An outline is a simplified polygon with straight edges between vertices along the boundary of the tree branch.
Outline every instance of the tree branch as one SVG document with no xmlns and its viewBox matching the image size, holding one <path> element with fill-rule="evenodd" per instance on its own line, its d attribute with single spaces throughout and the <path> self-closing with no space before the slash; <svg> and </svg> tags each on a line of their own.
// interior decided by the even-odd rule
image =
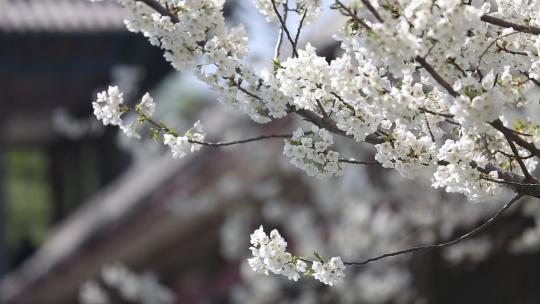
<svg viewBox="0 0 540 304">
<path fill-rule="evenodd" d="M 153 9 L 161 15 L 170 17 L 171 21 L 174 23 L 178 23 L 179 21 L 178 16 L 177 16 L 171 12 L 157 1 L 155 0 L 136 0 L 136 1 L 144 3 L 148 6 Z"/>
<path fill-rule="evenodd" d="M 509 144 L 512 151 L 515 156 L 515 158 L 519 165 L 523 174 L 524 174 L 526 183 L 527 182 L 533 180 L 533 178 L 529 172 L 520 156 L 518 151 L 513 141 L 511 140 L 507 134 L 504 134 Z"/>
<path fill-rule="evenodd" d="M 370 26 L 357 16 L 355 12 L 340 1 L 339 0 L 335 0 L 336 4 L 338 4 L 347 14 L 347 16 L 351 17 L 353 20 L 361 25 L 365 28 L 369 30 L 373 29 Z"/>
<path fill-rule="evenodd" d="M 471 167 L 478 170 L 478 171 L 487 175 L 493 171 L 497 172 L 500 183 L 509 189 L 517 193 L 534 197 L 540 198 L 540 181 L 533 177 L 531 180 L 527 180 L 524 176 L 508 171 L 503 170 L 491 164 L 487 164 L 484 168 L 477 166 L 477 164 L 472 161 Z"/>
<path fill-rule="evenodd" d="M 275 0 L 271 0 L 272 6 L 274 11 L 277 16 L 282 28 L 283 29 L 285 33 L 287 38 L 291 44 L 293 53 L 293 56 L 296 57 L 298 56 L 297 49 L 295 42 L 288 29 L 285 21 L 282 17 L 276 5 Z"/>
<path fill-rule="evenodd" d="M 352 164 L 359 165 L 376 165 L 380 163 L 376 162 L 360 161 L 353 159 L 339 158 L 339 162 Z"/>
<path fill-rule="evenodd" d="M 312 111 L 303 109 L 299 109 L 295 110 L 291 110 L 306 120 L 311 122 L 319 127 L 324 128 L 331 132 L 335 134 L 354 139 L 352 136 L 347 135 L 345 131 L 339 129 L 335 121 L 329 118 L 325 118 Z M 365 142 L 374 145 L 383 143 L 384 141 L 374 134 L 371 134 L 366 137 Z"/>
<path fill-rule="evenodd" d="M 450 95 L 454 97 L 458 97 L 460 94 L 453 89 L 452 85 L 445 80 L 426 60 L 426 59 L 420 56 L 416 56 L 414 61 L 417 61 L 442 87 L 446 89 L 446 90 Z"/>
<path fill-rule="evenodd" d="M 511 22 L 492 16 L 486 14 L 482 16 L 481 15 L 481 20 L 487 23 L 488 23 L 502 27 L 507 28 L 512 28 L 516 31 L 526 33 L 537 35 L 540 35 L 540 28 L 537 27 L 518 24 Z"/>
<path fill-rule="evenodd" d="M 537 157 L 540 157 L 540 149 L 539 149 L 532 143 L 530 143 L 523 139 L 517 134 L 510 129 L 506 128 L 503 124 L 501 120 L 498 119 L 494 121 L 489 123 L 489 124 L 509 138 L 518 145 L 527 150 Z"/>
<path fill-rule="evenodd" d="M 376 10 L 372 5 L 369 0 L 361 0 L 361 1 L 372 14 L 379 22 L 383 23 L 384 21 L 382 18 Z"/>
<path fill-rule="evenodd" d="M 303 14 L 299 23 L 297 31 L 295 36 L 294 43 L 297 47 L 298 43 L 302 28 L 303 28 L 304 22 L 307 15 L 308 10 L 306 9 Z"/>
<path fill-rule="evenodd" d="M 247 143 L 263 140 L 267 139 L 280 138 L 290 138 L 294 135 L 290 134 L 281 134 L 275 135 L 271 134 L 269 135 L 263 135 L 251 138 L 232 141 L 224 142 L 204 142 L 193 140 L 187 140 L 191 143 L 194 144 L 198 144 L 211 147 L 219 147 L 228 146 Z"/>
<path fill-rule="evenodd" d="M 518 33 L 519 32 L 513 32 L 508 34 L 500 36 L 493 40 L 485 49 L 481 54 L 478 61 L 477 65 L 474 70 L 477 70 L 480 66 L 483 58 L 490 48 L 499 41 L 499 40 L 504 38 Z"/>
<path fill-rule="evenodd" d="M 357 262 L 343 262 L 347 265 L 362 266 L 375 261 L 381 260 L 387 258 L 415 252 L 437 249 L 447 247 L 458 243 L 466 239 L 471 238 L 483 231 L 496 221 L 501 215 L 523 196 L 522 194 L 518 194 L 508 202 L 501 208 L 491 217 L 486 221 L 478 227 L 467 233 L 462 235 L 454 240 L 448 242 L 431 245 L 422 245 L 390 253 L 388 253 L 372 258 L 367 259 L 363 261 Z"/>
<path fill-rule="evenodd" d="M 274 60 L 278 60 L 280 56 L 280 53 L 283 40 L 284 32 L 283 27 L 280 27 L 274 53 Z M 285 21 L 287 20 L 288 16 L 288 0 L 287 0 L 283 3 L 284 11 L 284 17 Z"/>
<path fill-rule="evenodd" d="M 271 134 L 269 135 L 261 135 L 256 137 L 250 138 L 231 141 L 213 142 L 200 141 L 189 139 L 188 140 L 189 143 L 212 147 L 218 147 L 229 146 L 253 142 L 267 139 L 282 138 L 289 138 L 293 137 L 293 134 Z M 132 108 L 126 106 L 127 110 L 134 112 L 141 117 L 143 117 L 143 121 L 147 122 L 157 129 L 158 132 L 167 132 L 177 134 L 177 132 L 168 127 L 164 124 L 156 121 Z M 304 134 L 311 134 L 311 132 L 307 132 Z"/>
</svg>

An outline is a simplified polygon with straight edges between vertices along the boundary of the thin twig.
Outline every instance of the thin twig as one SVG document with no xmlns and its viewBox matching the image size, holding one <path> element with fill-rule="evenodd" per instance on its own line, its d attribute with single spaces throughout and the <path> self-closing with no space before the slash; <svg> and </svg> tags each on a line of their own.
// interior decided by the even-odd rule
<svg viewBox="0 0 540 304">
<path fill-rule="evenodd" d="M 429 110 L 427 108 L 421 107 L 418 109 L 422 112 L 427 113 L 434 115 L 443 117 L 448 118 L 454 118 L 454 115 L 450 114 L 442 113 Z"/>
<path fill-rule="evenodd" d="M 490 48 L 499 41 L 499 40 L 512 35 L 520 33 L 518 32 L 511 32 L 513 33 L 506 34 L 498 37 L 489 44 L 484 50 L 481 54 L 478 61 L 477 66 L 473 69 L 477 71 L 480 66 L 483 58 Z"/>
<path fill-rule="evenodd" d="M 515 55 L 523 56 L 527 56 L 529 55 L 525 52 L 510 50 L 504 46 L 502 46 L 497 43 L 496 45 L 498 49 L 498 51 L 503 51 L 510 54 Z"/>
<path fill-rule="evenodd" d="M 215 147 L 229 146 L 234 145 L 248 143 L 267 139 L 282 138 L 290 138 L 294 135 L 290 134 L 279 134 L 277 135 L 271 134 L 269 135 L 263 135 L 251 138 L 231 141 L 225 142 L 205 142 L 194 140 L 187 140 L 191 143 L 194 144 L 198 144 L 206 146 Z"/>
<path fill-rule="evenodd" d="M 532 143 L 528 142 L 522 138 L 512 130 L 504 126 L 504 124 L 498 119 L 494 121 L 489 123 L 493 127 L 498 130 L 506 136 L 506 135 L 515 143 L 523 148 L 527 150 L 537 157 L 540 157 L 540 149 L 537 148 L 534 143 Z"/>
<path fill-rule="evenodd" d="M 540 81 L 534 78 L 531 78 L 528 72 L 522 72 L 522 74 L 528 78 L 528 80 L 532 81 L 534 84 L 540 87 Z"/>
<path fill-rule="evenodd" d="M 429 132 L 430 137 L 432 141 L 432 142 L 436 142 L 435 136 L 434 135 L 431 129 L 428 118 L 427 119 L 427 115 L 424 111 L 423 113 L 424 119 L 426 123 L 427 128 Z"/>
<path fill-rule="evenodd" d="M 369 1 L 370 0 L 361 0 L 361 1 L 366 7 L 380 23 L 383 23 L 384 21 L 377 11 L 376 10 Z"/>
<path fill-rule="evenodd" d="M 303 28 L 304 22 L 307 15 L 308 10 L 306 8 L 303 14 L 299 23 L 299 25 L 294 39 L 295 45 L 298 45 L 298 43 L 302 28 Z"/>
<path fill-rule="evenodd" d="M 289 138 L 293 137 L 293 134 L 271 134 L 269 135 L 261 135 L 256 137 L 238 140 L 224 142 L 210 142 L 188 139 L 188 143 L 189 142 L 193 144 L 198 144 L 206 146 L 215 147 L 229 146 L 234 145 L 248 143 L 267 139 L 280 138 Z M 144 116 L 144 120 L 152 125 L 160 132 L 171 132 L 175 134 L 178 133 L 161 123 L 155 121 L 145 115 Z M 134 112 L 139 115 L 143 115 L 136 110 L 130 107 L 127 107 L 128 110 Z M 309 134 L 312 132 L 307 132 L 304 134 Z"/>
<path fill-rule="evenodd" d="M 276 43 L 274 55 L 274 59 L 277 60 L 279 59 L 282 45 L 284 33 L 283 27 L 280 27 L 278 35 L 278 38 Z M 284 11 L 284 19 L 286 23 L 288 16 L 288 0 L 287 0 L 283 3 Z"/>
<path fill-rule="evenodd" d="M 351 17 L 353 20 L 361 25 L 365 28 L 369 30 L 373 30 L 372 29 L 370 26 L 357 16 L 355 12 L 347 6 L 340 1 L 339 0 L 335 0 L 336 4 L 338 4 L 347 14 L 347 16 Z"/>
<path fill-rule="evenodd" d="M 481 176 L 480 178 L 484 180 L 499 184 L 506 185 L 518 186 L 523 187 L 535 187 L 539 186 L 539 184 L 533 183 L 524 183 L 508 181 L 503 180 L 499 179 L 494 179 L 487 176 Z"/>
<path fill-rule="evenodd" d="M 463 76 L 466 77 L 467 75 L 466 71 L 460 66 L 456 63 L 455 58 L 451 58 L 451 57 L 446 60 L 446 62 L 450 63 L 453 66 L 459 71 L 460 71 Z"/>
<path fill-rule="evenodd" d="M 288 29 L 285 21 L 279 12 L 279 11 L 276 5 L 275 0 L 271 0 L 272 6 L 274 11 L 277 16 L 282 28 L 286 34 L 287 38 L 291 44 L 294 57 L 298 57 L 297 48 L 295 42 Z"/>
<path fill-rule="evenodd" d="M 508 142 L 512 151 L 515 156 L 516 160 L 520 166 L 521 170 L 525 177 L 525 181 L 527 182 L 533 180 L 533 179 L 523 161 L 520 157 L 519 153 L 514 143 L 509 137 L 506 133 L 504 135 Z"/>
<path fill-rule="evenodd" d="M 422 245 L 403 250 L 398 251 L 381 255 L 377 257 L 367 259 L 363 261 L 357 262 L 343 262 L 347 265 L 361 266 L 376 261 L 387 258 L 420 251 L 437 249 L 447 247 L 458 243 L 466 239 L 473 237 L 486 229 L 508 209 L 524 195 L 518 194 L 508 202 L 501 208 L 491 217 L 486 221 L 478 227 L 467 233 L 462 235 L 454 240 L 448 242 L 431 245 Z"/>
<path fill-rule="evenodd" d="M 361 165 L 374 165 L 378 164 L 378 162 L 360 161 L 353 159 L 339 158 L 339 162 L 352 164 Z"/>
<path fill-rule="evenodd" d="M 501 150 L 497 150 L 494 152 L 499 153 L 509 158 L 513 158 L 516 157 L 512 154 L 507 153 Z M 533 156 L 535 155 L 531 154 L 527 156 L 519 156 L 519 158 L 524 159 L 529 159 L 535 157 Z"/>
</svg>

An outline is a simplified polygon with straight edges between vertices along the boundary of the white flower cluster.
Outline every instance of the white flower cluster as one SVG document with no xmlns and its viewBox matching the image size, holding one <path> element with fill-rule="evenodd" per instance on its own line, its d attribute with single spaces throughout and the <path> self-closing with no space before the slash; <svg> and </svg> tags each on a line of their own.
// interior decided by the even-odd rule
<svg viewBox="0 0 540 304">
<path fill-rule="evenodd" d="M 340 257 L 332 257 L 328 262 L 324 262 L 314 261 L 312 267 L 314 274 L 313 273 L 314 278 L 320 281 L 325 284 L 332 286 L 341 283 L 345 277 L 344 273 L 345 267 Z"/>
<path fill-rule="evenodd" d="M 345 276 L 344 273 L 345 267 L 340 257 L 333 257 L 328 262 L 318 261 L 314 261 L 310 270 L 308 270 L 308 265 L 303 259 L 293 256 L 286 251 L 287 244 L 278 231 L 273 229 L 268 236 L 264 231 L 263 226 L 261 226 L 250 235 L 251 250 L 254 257 L 248 259 L 248 263 L 255 272 L 268 275 L 270 273 L 279 274 L 285 276 L 291 280 L 297 281 L 301 274 L 309 275 L 312 274 L 314 278 L 325 284 L 332 286 L 341 282 Z"/>
<path fill-rule="evenodd" d="M 197 151 L 201 149 L 201 144 L 195 142 L 203 142 L 205 138 L 205 134 L 202 128 L 202 124 L 198 120 L 192 128 L 187 131 L 183 136 L 177 136 L 172 134 L 166 133 L 163 136 L 163 143 L 170 148 L 173 158 L 179 159 L 185 157 L 188 153 L 192 153 Z"/>
<path fill-rule="evenodd" d="M 292 138 L 285 140 L 284 153 L 290 160 L 293 165 L 305 171 L 309 176 L 324 177 L 340 176 L 342 173 L 342 168 L 339 159 L 339 153 L 328 148 L 333 145 L 333 137 L 327 130 L 313 126 L 311 132 L 304 132 L 301 127 L 295 131 Z"/>
<path fill-rule="evenodd" d="M 358 49 L 369 58 L 373 58 L 376 65 L 386 65 L 394 76 L 400 77 L 403 71 L 410 69 L 408 62 L 416 56 L 424 54 L 436 42 L 437 48 L 444 52 L 443 58 L 454 57 L 461 52 L 461 46 L 465 44 L 468 30 L 480 26 L 480 18 L 482 10 L 470 5 L 465 5 L 459 0 L 447 0 L 434 2 L 430 0 L 407 0 L 409 1 L 389 2 L 379 8 L 378 12 L 384 22 L 373 22 L 369 24 L 370 32 L 355 38 Z"/>
<path fill-rule="evenodd" d="M 128 108 L 124 106 L 123 93 L 115 86 L 110 86 L 107 90 L 97 94 L 97 100 L 92 103 L 95 115 L 97 119 L 102 121 L 103 125 L 114 125 L 119 127 L 126 135 L 126 136 L 139 139 L 140 135 L 136 132 L 142 121 L 138 119 L 132 119 L 128 122 L 122 119 L 123 114 L 127 112 Z M 156 107 L 152 97 L 147 92 L 142 98 L 140 103 L 136 105 L 137 111 L 141 114 L 145 115 L 148 117 L 152 116 Z"/>
<path fill-rule="evenodd" d="M 278 82 L 280 91 L 286 96 L 292 98 L 291 104 L 300 109 L 306 109 L 314 111 L 319 111 L 317 101 L 325 108 L 325 111 L 331 111 L 331 102 L 336 99 L 331 95 L 330 80 L 330 68 L 324 57 L 317 56 L 314 47 L 308 44 L 304 50 L 298 50 L 298 58 L 290 58 L 281 64 L 282 68 L 277 71 L 276 78 Z"/>
<path fill-rule="evenodd" d="M 307 268 L 307 264 L 301 260 L 297 259 L 293 260 L 293 256 L 286 251 L 287 244 L 277 230 L 272 230 L 269 236 L 265 233 L 263 228 L 261 225 L 250 237 L 250 242 L 253 246 L 250 249 L 254 257 L 249 259 L 248 262 L 254 271 L 258 273 L 263 273 L 267 275 L 271 272 L 275 274 L 280 274 L 287 277 L 288 279 L 296 281 L 300 278 L 300 273 L 306 272 Z"/>
<path fill-rule="evenodd" d="M 314 47 L 308 44 L 304 50 L 298 50 L 298 58 L 290 58 L 283 62 L 275 75 L 275 81 L 271 84 L 276 87 L 287 97 L 293 100 L 289 103 L 299 109 L 305 109 L 318 112 L 322 115 L 329 115 L 336 112 L 336 123 L 338 128 L 353 136 L 358 141 L 362 141 L 370 134 L 376 131 L 381 121 L 382 116 L 374 114 L 373 106 L 366 102 L 359 88 L 373 84 L 363 83 L 367 77 L 365 75 L 366 71 L 362 71 L 362 77 L 353 71 L 357 68 L 353 64 L 352 59 L 346 55 L 335 60 L 329 65 L 324 57 L 318 56 Z"/>
<path fill-rule="evenodd" d="M 118 87 L 114 86 L 110 86 L 107 91 L 104 91 L 97 94 L 97 100 L 92 103 L 94 114 L 99 121 L 100 119 L 105 126 L 109 125 L 113 125 L 118 126 L 122 125 L 122 121 L 121 117 L 122 113 L 121 107 L 124 103 L 123 98 L 123 93 L 119 91 Z"/>
<path fill-rule="evenodd" d="M 433 177 L 433 185 L 435 188 L 444 187 L 447 192 L 454 192 L 463 193 L 470 199 L 474 201 L 484 200 L 498 195 L 502 188 L 497 184 L 481 178 L 481 174 L 475 167 L 477 166 L 482 167 L 488 164 L 486 158 L 479 153 L 477 145 L 472 137 L 468 136 L 464 136 L 459 141 L 447 140 L 438 152 L 437 157 L 438 160 L 448 162 L 448 165 L 439 165 Z M 495 170 L 489 173 L 489 178 L 494 179 L 498 179 L 498 174 Z M 473 161 L 475 166 L 470 166 Z"/>
<path fill-rule="evenodd" d="M 140 139 L 140 135 L 137 132 L 138 127 L 145 122 L 150 120 L 155 111 L 156 106 L 152 97 L 147 92 L 142 98 L 140 102 L 135 107 L 136 116 L 132 117 L 130 122 L 126 122 L 122 118 L 123 113 L 130 111 L 128 107 L 123 105 L 123 93 L 116 87 L 109 87 L 107 91 L 98 93 L 97 101 L 93 102 L 94 112 L 95 116 L 105 125 L 116 125 L 129 137 Z M 206 135 L 203 130 L 201 122 L 197 121 L 183 136 L 180 136 L 162 126 L 152 126 L 159 128 L 154 130 L 155 132 L 163 131 L 163 143 L 170 148 L 173 158 L 183 158 L 188 154 L 200 150 L 201 144 L 204 140 Z"/>
<path fill-rule="evenodd" d="M 465 78 L 457 81 L 454 87 L 458 89 L 462 89 L 466 93 L 455 99 L 454 103 L 450 107 L 449 112 L 454 115 L 456 120 L 466 128 L 471 128 L 477 131 L 483 130 L 488 127 L 487 123 L 497 119 L 501 114 L 503 108 L 504 102 L 506 98 L 500 88 L 495 86 L 496 76 L 504 79 L 509 75 L 507 66 L 506 72 L 499 75 L 495 75 L 493 69 L 479 82 L 472 78 Z"/>
<path fill-rule="evenodd" d="M 381 163 L 383 167 L 390 168 L 396 168 L 401 175 L 408 178 L 414 178 L 419 170 L 424 167 L 433 165 L 435 160 L 436 148 L 435 144 L 430 136 L 422 136 L 418 138 L 411 132 L 398 127 L 392 134 L 392 139 L 381 144 L 376 145 L 377 152 L 374 158 Z"/>
<path fill-rule="evenodd" d="M 274 107 L 266 108 L 267 100 L 263 99 L 268 86 L 261 86 L 259 78 L 249 65 L 245 65 L 241 61 L 247 53 L 247 35 L 242 25 L 231 29 L 226 29 L 223 13 L 224 0 L 189 0 L 183 1 L 169 0 L 159 1 L 163 6 L 168 8 L 178 20 L 173 21 L 170 16 L 163 16 L 158 13 L 141 1 L 131 0 L 117 0 L 130 11 L 130 16 L 126 21 L 128 29 L 134 32 L 141 32 L 152 44 L 160 47 L 165 51 L 164 56 L 177 70 L 190 71 L 201 80 L 221 93 L 221 101 L 247 114 L 256 122 L 263 123 L 270 121 L 271 117 L 282 117 L 286 113 L 281 109 Z"/>
<path fill-rule="evenodd" d="M 337 127 L 346 132 L 347 135 L 352 135 L 356 141 L 362 142 L 369 135 L 375 132 L 382 121 L 383 116 L 375 113 L 379 112 L 366 100 L 365 96 L 369 96 L 371 92 L 385 88 L 389 88 L 390 84 L 380 80 L 378 72 L 372 64 L 366 63 L 361 67 L 354 63 L 354 59 L 345 53 L 343 56 L 333 61 L 330 65 L 329 76 L 333 92 L 341 98 L 336 101 L 336 95 L 332 95 L 333 102 L 333 107 L 332 111 L 336 113 L 336 118 Z"/>
</svg>

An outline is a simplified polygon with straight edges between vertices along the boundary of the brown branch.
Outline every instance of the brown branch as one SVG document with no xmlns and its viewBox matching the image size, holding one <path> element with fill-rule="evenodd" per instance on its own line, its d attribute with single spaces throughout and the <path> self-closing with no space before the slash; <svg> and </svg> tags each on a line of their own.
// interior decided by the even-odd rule
<svg viewBox="0 0 540 304">
<path fill-rule="evenodd" d="M 481 16 L 481 20 L 487 23 L 488 23 L 502 27 L 507 28 L 512 28 L 516 31 L 526 33 L 537 35 L 540 35 L 540 28 L 537 27 L 518 24 L 511 22 L 492 16 L 486 14 Z"/>
<path fill-rule="evenodd" d="M 372 29 L 370 26 L 357 16 L 355 12 L 350 8 L 344 4 L 340 1 L 339 0 L 335 0 L 336 4 L 338 4 L 347 14 L 347 16 L 351 17 L 353 20 L 361 25 L 365 28 L 369 30 L 373 30 Z"/>
<path fill-rule="evenodd" d="M 450 114 L 442 113 L 429 110 L 427 108 L 421 107 L 418 109 L 422 112 L 428 113 L 430 114 L 439 116 L 447 118 L 454 118 L 454 115 Z"/>
<path fill-rule="evenodd" d="M 271 134 L 269 135 L 261 135 L 256 137 L 224 142 L 210 142 L 188 139 L 189 143 L 212 147 L 218 147 L 229 146 L 253 142 L 267 139 L 282 138 L 291 138 L 294 134 Z M 147 122 L 154 126 L 158 132 L 166 132 L 171 133 L 176 135 L 178 133 L 164 124 L 155 121 L 146 115 L 130 107 L 126 106 L 126 109 L 133 112 L 142 117 L 144 122 Z M 313 132 L 305 132 L 305 134 L 310 134 Z"/>
<path fill-rule="evenodd" d="M 533 180 L 533 178 L 529 172 L 520 156 L 518 151 L 514 143 L 509 137 L 506 132 L 504 135 L 508 142 L 512 151 L 515 156 L 516 160 L 520 166 L 521 170 L 525 177 L 525 182 Z"/>
<path fill-rule="evenodd" d="M 339 162 L 344 163 L 354 164 L 359 165 L 376 165 L 380 163 L 376 162 L 360 161 L 353 159 L 339 158 Z"/>
<path fill-rule="evenodd" d="M 446 62 L 450 64 L 455 67 L 458 71 L 460 71 L 463 76 L 466 77 L 467 75 L 466 71 L 460 66 L 456 63 L 455 58 L 447 58 Z"/>
<path fill-rule="evenodd" d="M 534 78 L 531 78 L 528 72 L 522 72 L 523 75 L 527 77 L 528 80 L 532 81 L 535 85 L 540 87 L 540 81 Z"/>
<path fill-rule="evenodd" d="M 441 86 L 446 89 L 446 90 L 450 95 L 454 97 L 458 97 L 459 93 L 454 90 L 451 84 L 446 81 L 426 60 L 426 59 L 420 56 L 416 56 L 415 59 Z"/>
<path fill-rule="evenodd" d="M 477 166 L 477 164 L 471 161 L 471 167 L 476 169 L 480 172 L 489 175 L 490 172 L 495 171 L 497 172 L 499 180 L 495 181 L 502 184 L 506 187 L 517 193 L 534 197 L 540 198 L 540 181 L 533 177 L 532 180 L 527 181 L 525 177 L 512 172 L 503 170 L 491 164 L 486 165 L 484 168 Z"/>
<path fill-rule="evenodd" d="M 299 23 L 299 24 L 294 41 L 296 46 L 298 43 L 302 28 L 303 28 L 304 22 L 307 15 L 308 10 L 306 8 L 303 14 Z"/>
<path fill-rule="evenodd" d="M 295 41 L 291 35 L 288 29 L 285 21 L 282 17 L 276 5 L 275 0 L 271 0 L 272 6 L 274 11 L 277 16 L 282 28 L 283 29 L 285 33 L 287 38 L 291 44 L 294 57 L 298 57 L 297 48 Z"/>
<path fill-rule="evenodd" d="M 512 188 L 513 186 L 526 187 L 534 186 L 538 186 L 538 184 L 532 183 L 524 183 L 508 181 L 496 179 L 491 178 L 487 176 L 481 176 L 480 179 L 496 183 L 504 185 L 508 187 L 508 188 Z"/>
<path fill-rule="evenodd" d="M 277 60 L 279 59 L 281 50 L 282 43 L 283 41 L 284 31 L 282 27 L 280 27 L 274 53 L 274 59 Z M 284 20 L 286 21 L 288 17 L 288 11 L 289 13 L 288 4 L 288 0 L 287 0 L 283 3 L 284 13 Z"/>
<path fill-rule="evenodd" d="M 429 132 L 430 137 L 433 143 L 434 142 L 435 144 L 436 140 L 435 137 L 431 129 L 431 127 L 429 123 L 429 118 L 428 120 L 427 115 L 424 111 L 423 113 L 424 119 L 428 130 Z"/>
<path fill-rule="evenodd" d="M 304 118 L 306 120 L 311 122 L 320 128 L 324 128 L 329 131 L 335 134 L 350 138 L 354 140 L 354 137 L 347 135 L 345 131 L 339 129 L 335 121 L 329 118 L 325 118 L 314 112 L 309 110 L 301 109 L 294 109 L 290 111 L 293 112 Z M 374 145 L 380 144 L 384 142 L 384 141 L 374 134 L 370 134 L 365 138 L 364 142 Z"/>
<path fill-rule="evenodd" d="M 527 150 L 537 157 L 540 157 L 540 149 L 539 149 L 532 143 L 528 142 L 522 138 L 512 130 L 504 126 L 502 122 L 498 119 L 494 121 L 489 123 L 489 124 L 502 133 L 506 136 L 508 136 L 510 139 L 512 141 L 523 148 Z"/>
<path fill-rule="evenodd" d="M 510 50 L 504 46 L 502 46 L 498 44 L 496 44 L 498 52 L 499 51 L 503 51 L 509 54 L 523 56 L 527 56 L 529 55 L 525 52 L 517 51 Z"/>
<path fill-rule="evenodd" d="M 198 144 L 211 147 L 217 147 L 228 146 L 247 143 L 263 140 L 267 139 L 282 138 L 290 138 L 294 135 L 290 134 L 280 134 L 276 135 L 270 134 L 272 135 L 263 135 L 251 138 L 232 141 L 224 142 L 206 142 L 194 140 L 189 139 L 188 141 L 193 144 Z"/>
<path fill-rule="evenodd" d="M 496 221 L 501 215 L 523 196 L 522 194 L 518 194 L 504 205 L 492 216 L 489 219 L 479 226 L 471 231 L 453 240 L 448 242 L 431 245 L 422 245 L 403 250 L 395 251 L 397 252 L 388 253 L 372 258 L 367 259 L 363 261 L 357 262 L 344 262 L 345 265 L 362 266 L 375 261 L 381 260 L 387 258 L 415 252 L 437 249 L 447 247 L 458 243 L 466 239 L 471 238 L 483 231 Z"/>
<path fill-rule="evenodd" d="M 170 17 L 171 21 L 174 23 L 178 23 L 179 21 L 178 16 L 177 16 L 171 12 L 157 1 L 155 0 L 136 0 L 136 1 L 144 3 L 148 6 L 153 9 L 161 15 Z"/>
<path fill-rule="evenodd" d="M 384 21 L 383 19 L 372 5 L 369 0 L 361 0 L 361 1 L 366 7 L 380 23 L 384 23 Z"/>
<path fill-rule="evenodd" d="M 461 127 L 461 124 L 453 120 L 454 115 L 450 114 L 442 113 L 429 110 L 423 107 L 420 107 L 419 109 L 422 113 L 426 114 L 425 113 L 443 117 L 445 118 L 445 122 Z"/>
<path fill-rule="evenodd" d="M 517 157 L 512 154 L 507 153 L 501 150 L 497 150 L 494 152 L 499 153 L 509 158 L 514 158 Z M 520 159 L 529 159 L 535 156 L 532 154 L 531 154 L 527 156 L 519 156 Z"/>
</svg>

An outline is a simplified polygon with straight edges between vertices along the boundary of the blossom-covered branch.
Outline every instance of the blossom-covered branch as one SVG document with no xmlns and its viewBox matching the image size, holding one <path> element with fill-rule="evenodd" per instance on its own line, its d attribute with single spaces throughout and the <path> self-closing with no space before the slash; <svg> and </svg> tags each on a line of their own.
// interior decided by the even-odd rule
<svg viewBox="0 0 540 304">
<path fill-rule="evenodd" d="M 274 57 L 268 59 L 268 68 L 257 70 L 247 61 L 247 30 L 241 25 L 231 27 L 226 24 L 223 14 L 224 0 L 188 0 L 184 1 L 118 0 L 130 12 L 126 22 L 129 30 L 142 33 L 152 44 L 162 48 L 166 59 L 178 70 L 191 73 L 219 94 L 221 103 L 245 114 L 258 123 L 265 123 L 294 113 L 309 125 L 299 127 L 293 134 L 269 135 L 229 142 L 208 143 L 199 123 L 182 135 L 149 117 L 155 106 L 148 95 L 135 108 L 138 118 L 126 124 L 121 117 L 125 112 L 121 94 L 116 88 L 100 94 L 94 104 L 95 114 L 105 124 L 117 125 L 128 135 L 137 137 L 136 127 L 149 122 L 177 158 L 198 149 L 203 145 L 218 147 L 250 142 L 271 138 L 284 138 L 284 153 L 294 166 L 317 178 L 342 176 L 344 164 L 371 164 L 341 157 L 334 135 L 342 136 L 361 146 L 367 143 L 375 147 L 375 160 L 384 167 L 395 169 L 403 177 L 431 182 L 432 187 L 463 194 L 471 201 L 490 201 L 507 188 L 517 195 L 483 225 L 451 242 L 416 247 L 351 264 L 361 265 L 388 257 L 416 251 L 450 246 L 480 233 L 522 196 L 540 197 L 540 182 L 534 175 L 540 155 L 539 89 L 540 73 L 540 1 L 534 0 L 518 4 L 505 0 L 497 1 L 496 7 L 488 3 L 464 3 L 460 0 L 359 1 L 351 3 L 335 0 L 331 7 L 348 19 L 334 36 L 343 52 L 329 63 L 309 42 L 302 48 L 299 43 L 302 29 L 319 18 L 321 1 L 315 0 L 254 0 L 255 5 L 268 22 L 278 23 L 279 29 Z M 253 258 L 250 263 L 258 272 L 282 274 L 294 280 L 306 273 L 327 284 L 339 283 L 344 266 L 340 258 L 308 260 L 285 252 L 286 244 L 277 231 L 267 236 L 261 228 L 252 241 Z M 292 55 L 281 59 L 280 52 L 283 36 L 291 43 Z M 293 13 L 300 22 L 292 25 Z"/>
</svg>

